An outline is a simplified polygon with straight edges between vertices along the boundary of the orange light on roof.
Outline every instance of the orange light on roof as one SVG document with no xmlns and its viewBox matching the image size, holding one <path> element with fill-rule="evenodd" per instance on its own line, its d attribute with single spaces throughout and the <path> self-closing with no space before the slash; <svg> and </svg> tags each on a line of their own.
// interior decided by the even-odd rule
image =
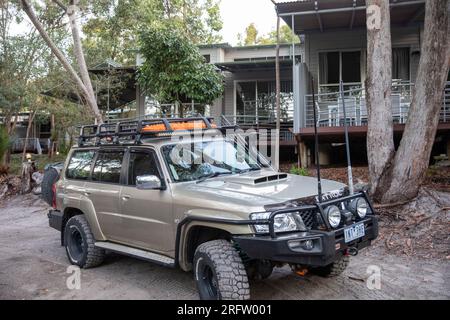
<svg viewBox="0 0 450 320">
<path fill-rule="evenodd" d="M 161 131 L 165 131 L 167 130 L 166 126 L 162 123 L 160 124 L 154 124 L 145 126 L 141 131 L 144 132 L 152 132 Z"/>
<path fill-rule="evenodd" d="M 185 130 L 206 129 L 207 127 L 204 121 L 200 121 L 196 121 L 175 122 L 169 124 L 173 130 L 174 131 Z M 142 132 L 152 132 L 167 131 L 166 125 L 162 124 L 152 124 L 146 126 L 142 128 Z M 218 127 L 214 124 L 210 125 L 214 128 Z"/>
</svg>

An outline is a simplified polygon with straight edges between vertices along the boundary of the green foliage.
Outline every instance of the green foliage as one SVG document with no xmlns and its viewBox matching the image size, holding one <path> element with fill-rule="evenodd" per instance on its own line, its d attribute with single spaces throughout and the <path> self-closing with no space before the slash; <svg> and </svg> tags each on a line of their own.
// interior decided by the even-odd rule
<svg viewBox="0 0 450 320">
<path fill-rule="evenodd" d="M 299 37 L 293 34 L 292 30 L 286 25 L 284 25 L 280 27 L 280 44 L 293 43 L 291 42 L 297 43 L 301 42 L 300 41 Z M 268 44 L 276 44 L 277 40 L 277 34 L 276 30 L 272 30 L 269 34 L 258 39 L 258 43 L 263 45 Z"/>
<path fill-rule="evenodd" d="M 309 176 L 307 169 L 293 165 L 292 166 L 290 170 L 290 174 L 298 175 L 303 176 Z"/>
<path fill-rule="evenodd" d="M 7 131 L 5 127 L 3 126 L 4 125 L 0 126 L 0 163 L 2 162 L 5 154 L 9 147 L 10 143 L 10 139 Z"/>
<path fill-rule="evenodd" d="M 254 23 L 251 23 L 246 29 L 246 36 L 244 40 L 244 44 L 248 46 L 249 45 L 254 45 L 258 44 L 258 38 L 257 40 L 258 32 Z"/>
<path fill-rule="evenodd" d="M 58 148 L 60 155 L 65 156 L 67 156 L 71 148 L 71 145 L 66 143 L 65 141 L 62 141 Z"/>
<path fill-rule="evenodd" d="M 216 71 L 213 65 L 205 63 L 204 59 L 196 46 L 175 29 L 171 29 L 167 27 L 154 28 L 141 32 L 139 44 L 141 53 L 145 60 L 139 71 L 138 80 L 147 90 L 161 101 L 170 102 L 179 102 L 188 101 L 192 99 L 197 103 L 203 103 L 207 104 L 211 103 L 223 93 L 223 77 L 220 73 Z"/>
<path fill-rule="evenodd" d="M 32 160 L 35 161 L 38 170 L 42 172 L 47 164 L 65 161 L 66 155 L 60 153 L 59 155 L 55 155 L 50 159 L 47 154 L 38 155 L 36 154 L 32 154 Z M 11 161 L 9 171 L 10 175 L 20 175 L 22 168 L 22 154 L 11 154 Z"/>
<path fill-rule="evenodd" d="M 244 38 L 240 33 L 238 36 L 238 45 L 272 45 L 277 43 L 277 34 L 276 29 L 265 35 L 258 37 L 258 31 L 253 22 L 246 28 Z M 291 29 L 286 25 L 282 25 L 280 28 L 280 44 L 293 43 L 299 43 L 300 41 L 299 37 L 293 34 Z"/>
<path fill-rule="evenodd" d="M 90 2 L 84 9 L 92 14 L 83 26 L 83 33 L 85 37 L 83 43 L 88 60 L 88 64 L 93 65 L 99 64 L 107 59 L 112 59 L 123 64 L 134 64 L 136 44 L 140 30 L 144 30 L 170 25 L 170 28 L 179 30 L 183 35 L 196 44 L 221 42 L 219 32 L 222 28 L 219 0 L 173 0 L 169 1 L 157 0 L 102 0 Z"/>
</svg>

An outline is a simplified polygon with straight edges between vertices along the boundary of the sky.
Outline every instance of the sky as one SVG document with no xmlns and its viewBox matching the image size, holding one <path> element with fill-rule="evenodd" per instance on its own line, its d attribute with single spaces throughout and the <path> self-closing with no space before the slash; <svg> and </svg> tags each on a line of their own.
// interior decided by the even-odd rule
<svg viewBox="0 0 450 320">
<path fill-rule="evenodd" d="M 223 23 L 223 28 L 221 32 L 224 42 L 228 42 L 232 45 L 236 45 L 238 40 L 238 34 L 240 33 L 244 36 L 246 27 L 251 23 L 255 23 L 259 36 L 265 35 L 276 29 L 276 15 L 274 6 L 271 0 L 221 0 L 220 10 Z M 23 23 L 13 30 L 14 34 L 25 32 L 27 28 L 28 24 Z M 285 24 L 282 20 L 281 24 Z"/>
<path fill-rule="evenodd" d="M 235 45 L 237 44 L 237 37 L 238 33 L 245 34 L 245 30 L 248 25 L 253 22 L 255 24 L 260 36 L 268 33 L 276 28 L 276 15 L 274 6 L 271 0 L 221 0 L 221 14 L 223 22 L 223 29 L 221 33 L 225 42 Z"/>
</svg>

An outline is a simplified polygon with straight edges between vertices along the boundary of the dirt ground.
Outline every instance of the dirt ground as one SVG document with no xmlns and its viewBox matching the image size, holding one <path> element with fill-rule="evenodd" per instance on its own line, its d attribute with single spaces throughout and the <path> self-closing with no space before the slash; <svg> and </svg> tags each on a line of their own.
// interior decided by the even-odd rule
<svg viewBox="0 0 450 320">
<path fill-rule="evenodd" d="M 81 271 L 81 289 L 68 289 L 66 285 L 67 278 L 72 274 L 66 272 L 69 265 L 64 248 L 60 246 L 58 232 L 48 227 L 47 206 L 34 195 L 15 196 L 0 203 L 0 299 L 198 299 L 192 274 L 180 270 L 164 268 L 150 263 L 114 254 L 109 254 L 104 264 L 98 268 Z M 381 238 L 375 245 L 352 258 L 351 264 L 342 276 L 332 279 L 324 279 L 310 274 L 303 277 L 294 274 L 287 268 L 277 269 L 270 278 L 262 282 L 251 282 L 251 294 L 253 299 L 292 299 L 296 300 L 313 299 L 450 299 L 450 260 L 431 257 L 427 258 L 386 250 L 386 238 Z M 369 289 L 366 284 L 369 277 L 368 270 L 380 270 L 380 289 Z"/>
</svg>

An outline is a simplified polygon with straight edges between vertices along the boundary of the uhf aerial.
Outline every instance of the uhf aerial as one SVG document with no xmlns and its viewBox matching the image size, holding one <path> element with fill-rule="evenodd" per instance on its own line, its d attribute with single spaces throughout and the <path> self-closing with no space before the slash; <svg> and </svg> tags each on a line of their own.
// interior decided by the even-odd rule
<svg viewBox="0 0 450 320">
<path fill-rule="evenodd" d="M 346 150 L 347 164 L 347 169 L 349 190 L 350 194 L 354 194 L 354 188 L 353 181 L 351 160 L 349 139 L 347 117 L 344 95 L 343 84 L 341 79 L 339 89 L 340 93 L 340 97 L 342 101 L 344 121 L 345 139 Z M 316 165 L 317 175 L 318 202 L 322 202 L 322 194 L 321 175 L 320 171 L 319 148 L 319 141 L 317 125 L 317 114 L 315 94 L 314 83 L 314 79 L 311 79 L 312 85 L 313 112 L 314 122 L 315 148 Z"/>
</svg>

